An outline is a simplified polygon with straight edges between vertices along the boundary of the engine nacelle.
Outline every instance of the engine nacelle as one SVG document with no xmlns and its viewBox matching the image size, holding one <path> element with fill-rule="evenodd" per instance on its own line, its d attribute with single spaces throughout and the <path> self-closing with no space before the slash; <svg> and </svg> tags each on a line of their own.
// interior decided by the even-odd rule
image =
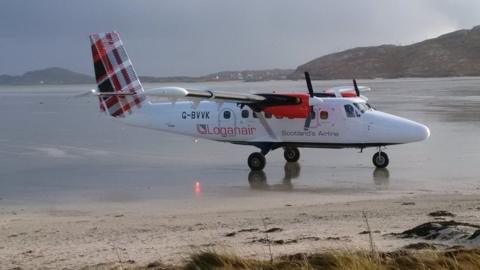
<svg viewBox="0 0 480 270">
<path fill-rule="evenodd" d="M 263 109 L 264 112 L 272 114 L 277 117 L 300 118 L 307 118 L 310 111 L 310 106 L 309 101 L 310 97 L 309 94 L 301 93 L 288 93 L 286 94 L 282 93 L 282 95 L 296 97 L 299 99 L 299 103 L 291 105 L 283 105 L 269 106 Z"/>
<path fill-rule="evenodd" d="M 188 93 L 189 92 L 185 89 L 180 87 L 160 87 L 162 88 L 149 89 L 144 92 L 145 95 L 154 97 L 179 98 L 184 98 Z"/>
</svg>

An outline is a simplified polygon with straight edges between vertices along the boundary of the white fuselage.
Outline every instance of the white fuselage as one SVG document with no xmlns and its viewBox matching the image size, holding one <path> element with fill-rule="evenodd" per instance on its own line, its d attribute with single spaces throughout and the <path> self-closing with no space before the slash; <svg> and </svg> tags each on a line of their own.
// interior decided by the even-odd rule
<svg viewBox="0 0 480 270">
<path fill-rule="evenodd" d="M 430 134 L 429 129 L 425 126 L 410 120 L 371 109 L 365 106 L 365 101 L 360 98 L 326 98 L 320 103 L 312 107 L 315 114 L 308 129 L 304 129 L 305 119 L 300 118 L 290 119 L 266 115 L 262 112 L 255 115 L 248 106 L 241 107 L 234 103 L 222 103 L 207 101 L 202 101 L 196 104 L 190 101 L 174 102 L 145 102 L 140 110 L 119 120 L 127 124 L 212 140 L 246 144 L 267 143 L 289 144 L 307 147 L 323 147 L 330 148 L 379 146 L 406 143 L 425 140 Z M 358 103 L 364 104 L 359 108 Z"/>
</svg>

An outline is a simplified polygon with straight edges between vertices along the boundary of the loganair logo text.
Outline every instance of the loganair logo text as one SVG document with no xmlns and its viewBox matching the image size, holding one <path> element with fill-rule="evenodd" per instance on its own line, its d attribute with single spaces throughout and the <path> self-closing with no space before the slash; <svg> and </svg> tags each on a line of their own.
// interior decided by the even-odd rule
<svg viewBox="0 0 480 270">
<path fill-rule="evenodd" d="M 197 131 L 199 134 L 206 135 L 220 135 L 224 137 L 230 136 L 245 135 L 253 135 L 256 129 L 255 127 L 210 127 L 209 125 L 205 124 L 197 124 Z"/>
<path fill-rule="evenodd" d="M 210 112 L 208 111 L 188 111 L 190 112 L 185 111 L 183 112 L 182 113 L 182 119 L 210 119 Z"/>
</svg>

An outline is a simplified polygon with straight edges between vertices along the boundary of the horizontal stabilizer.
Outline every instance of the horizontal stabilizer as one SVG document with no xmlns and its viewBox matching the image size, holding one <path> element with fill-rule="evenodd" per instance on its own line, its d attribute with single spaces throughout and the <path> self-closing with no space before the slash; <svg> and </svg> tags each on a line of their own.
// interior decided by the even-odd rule
<svg viewBox="0 0 480 270">
<path fill-rule="evenodd" d="M 101 97 L 120 96 L 130 96 L 137 95 L 137 93 L 135 92 L 119 92 L 121 91 L 115 92 L 100 92 L 94 89 L 91 89 L 91 90 L 78 94 L 77 94 L 72 97 L 76 98 L 85 97 L 94 95 L 95 96 Z"/>
<path fill-rule="evenodd" d="M 99 92 L 95 90 L 92 89 L 91 92 L 93 95 L 100 96 L 108 97 L 109 96 L 130 96 L 137 95 L 137 93 L 135 92 L 124 92 L 120 91 L 114 92 Z"/>
</svg>

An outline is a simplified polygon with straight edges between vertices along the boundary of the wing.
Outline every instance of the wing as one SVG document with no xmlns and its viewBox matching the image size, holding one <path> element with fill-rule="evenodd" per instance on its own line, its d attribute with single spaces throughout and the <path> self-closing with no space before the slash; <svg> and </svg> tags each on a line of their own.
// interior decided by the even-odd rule
<svg viewBox="0 0 480 270">
<path fill-rule="evenodd" d="M 290 95 L 274 94 L 275 93 L 267 94 L 246 94 L 242 93 L 226 92 L 207 90 L 199 90 L 176 87 L 162 87 L 164 88 L 159 88 L 147 90 L 143 93 L 147 96 L 154 97 L 167 98 L 173 100 L 191 100 L 195 101 L 202 100 L 208 100 L 221 103 L 226 102 L 231 102 L 251 107 L 255 111 L 260 112 L 267 107 L 285 105 L 296 105 L 302 103 L 302 101 L 300 97 Z"/>
<path fill-rule="evenodd" d="M 350 95 L 356 96 L 355 89 L 353 86 L 340 86 L 338 87 L 334 87 L 326 90 L 325 93 L 329 94 L 333 94 L 338 97 L 345 97 L 352 96 Z M 371 91 L 371 89 L 370 87 L 362 86 L 358 86 L 358 88 L 360 92 Z"/>
<path fill-rule="evenodd" d="M 247 106 L 251 108 L 254 112 L 263 112 L 272 114 L 278 117 L 299 118 L 306 118 L 310 111 L 310 106 L 324 101 L 318 97 L 311 97 L 306 93 L 287 93 L 283 94 L 271 93 L 245 94 L 241 93 L 224 92 L 208 90 L 200 90 L 177 87 L 163 87 L 143 91 L 142 94 L 148 97 L 166 98 L 173 102 L 180 100 L 192 101 L 196 107 L 200 101 L 205 100 L 216 102 L 220 104 L 227 102 L 235 103 L 242 107 Z M 101 93 L 91 90 L 95 94 L 101 96 L 106 95 L 115 96 L 137 95 L 136 91 L 127 93 L 123 92 L 107 93 Z"/>
<path fill-rule="evenodd" d="M 246 94 L 225 92 L 206 90 L 200 90 L 190 89 L 178 87 L 161 87 L 163 88 L 158 88 L 146 90 L 144 93 L 146 96 L 155 97 L 166 98 L 176 100 L 180 99 L 189 100 L 195 100 L 200 99 L 222 102 L 232 102 L 245 104 L 263 102 L 266 98 L 260 95 L 252 94 Z"/>
<path fill-rule="evenodd" d="M 294 95 L 290 94 L 276 94 L 272 93 L 264 94 L 249 94 L 226 92 L 207 90 L 200 90 L 177 87 L 163 87 L 143 91 L 142 94 L 148 97 L 166 98 L 174 102 L 178 100 L 187 100 L 197 102 L 203 100 L 207 100 L 221 103 L 228 102 L 236 103 L 243 106 L 247 105 L 257 112 L 261 111 L 268 107 L 290 105 L 298 105 L 302 103 L 302 98 L 303 94 Z M 89 93 L 99 96 L 125 96 L 139 94 L 135 92 L 98 92 L 92 89 Z"/>
</svg>

